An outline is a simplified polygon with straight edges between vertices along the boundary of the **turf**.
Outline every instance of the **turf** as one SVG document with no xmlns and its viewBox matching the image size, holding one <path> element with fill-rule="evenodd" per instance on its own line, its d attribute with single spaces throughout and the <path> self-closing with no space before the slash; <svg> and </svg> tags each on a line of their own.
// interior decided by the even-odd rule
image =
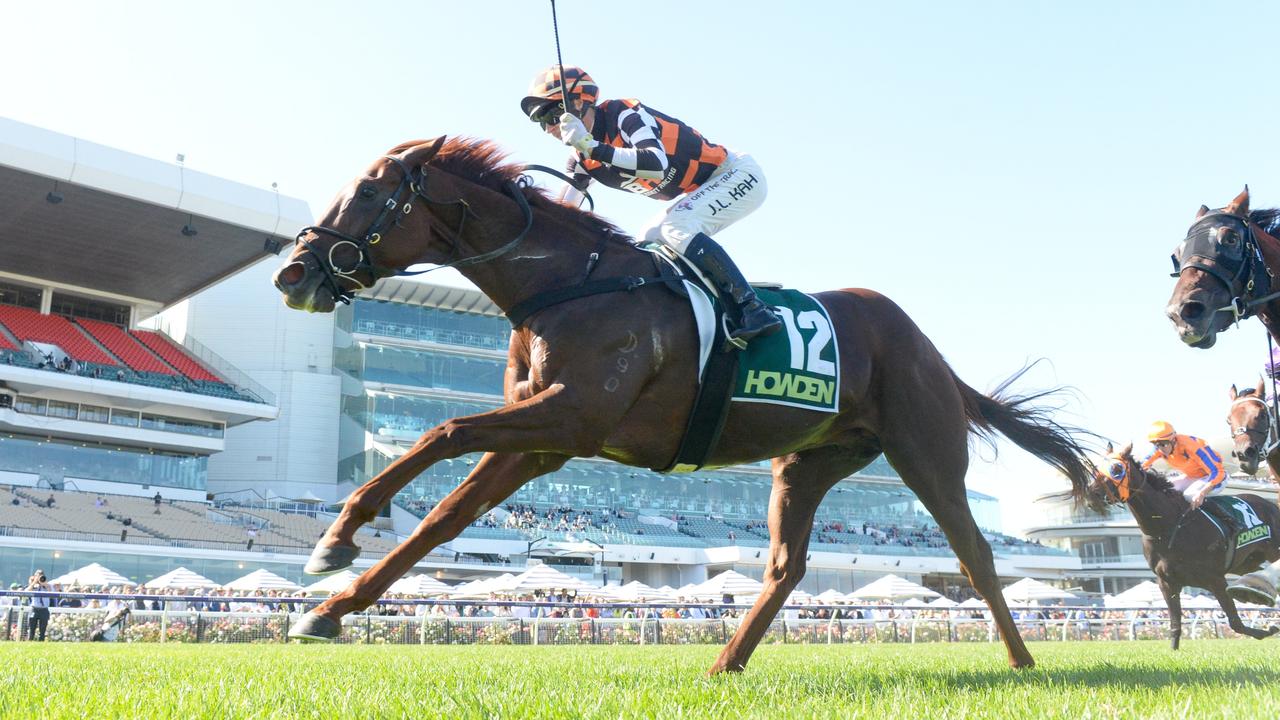
<svg viewBox="0 0 1280 720">
<path fill-rule="evenodd" d="M 1038 668 L 1017 672 L 1007 669 L 1001 646 L 986 644 L 800 646 L 762 646 L 744 674 L 709 678 L 702 674 L 719 650 L 711 646 L 627 647 L 361 646 L 0 644 L 0 717 L 7 718 L 585 718 L 902 718 L 1274 718 L 1280 705 L 1280 672 L 1275 641 L 1205 640 L 1189 642 L 1176 654 L 1159 642 L 1032 644 Z"/>
</svg>

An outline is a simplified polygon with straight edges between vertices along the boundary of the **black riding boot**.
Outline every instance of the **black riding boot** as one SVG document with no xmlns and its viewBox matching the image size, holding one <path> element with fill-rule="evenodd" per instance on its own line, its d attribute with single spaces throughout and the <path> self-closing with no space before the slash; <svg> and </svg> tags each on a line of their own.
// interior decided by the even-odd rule
<svg viewBox="0 0 1280 720">
<path fill-rule="evenodd" d="M 727 305 L 732 304 L 733 318 L 736 328 L 730 334 L 730 338 L 745 343 L 759 335 L 770 335 L 782 329 L 782 321 L 770 308 L 760 301 L 749 284 L 722 247 L 705 234 L 699 233 L 690 242 L 683 256 L 694 264 L 714 285 Z"/>
</svg>

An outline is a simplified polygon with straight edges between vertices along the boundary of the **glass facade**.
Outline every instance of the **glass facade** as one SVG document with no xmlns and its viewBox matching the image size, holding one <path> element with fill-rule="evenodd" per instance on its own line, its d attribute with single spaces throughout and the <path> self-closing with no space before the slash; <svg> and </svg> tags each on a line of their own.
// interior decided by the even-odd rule
<svg viewBox="0 0 1280 720">
<path fill-rule="evenodd" d="M 503 318 L 395 303 L 357 299 L 350 308 L 341 309 L 337 326 L 365 336 L 335 351 L 335 368 L 362 382 L 401 386 L 394 392 L 370 388 L 342 397 L 342 448 L 354 449 L 341 459 L 339 479 L 361 484 L 382 470 L 424 431 L 450 418 L 499 408 L 510 326 Z M 766 516 L 771 483 L 767 462 L 724 470 L 664 476 L 644 469 L 591 460 L 573 460 L 559 471 L 534 479 L 515 493 L 509 503 L 567 506 L 577 509 L 622 509 L 646 514 L 708 516 L 737 520 L 758 520 Z M 882 456 L 864 470 L 838 484 L 825 499 L 816 518 L 839 529 L 867 522 L 919 526 L 933 521 L 913 494 L 904 486 Z M 401 494 L 401 501 L 435 501 L 447 494 L 466 476 L 478 455 L 437 463 L 413 481 Z M 992 497 L 970 492 L 970 502 L 980 526 L 997 532 L 1000 527 L 998 501 Z"/>
<path fill-rule="evenodd" d="M 37 474 L 56 484 L 67 476 L 124 483 L 201 490 L 207 487 L 207 457 L 138 449 L 90 442 L 33 437 L 11 434 L 0 434 L 0 470 Z"/>
<path fill-rule="evenodd" d="M 222 438 L 225 433 L 225 426 L 220 423 L 207 422 L 93 405 L 62 402 L 24 396 L 18 396 L 14 406 L 16 411 L 23 414 L 133 427 L 140 427 L 144 429 L 214 438 Z"/>
</svg>

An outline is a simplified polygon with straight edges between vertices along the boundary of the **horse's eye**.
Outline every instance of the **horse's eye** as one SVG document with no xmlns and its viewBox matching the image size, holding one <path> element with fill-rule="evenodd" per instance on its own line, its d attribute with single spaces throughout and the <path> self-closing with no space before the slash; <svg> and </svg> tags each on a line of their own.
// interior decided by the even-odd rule
<svg viewBox="0 0 1280 720">
<path fill-rule="evenodd" d="M 1239 241 L 1235 233 L 1227 233 L 1222 240 L 1223 244 L 1227 246 L 1234 246 Z"/>
<path fill-rule="evenodd" d="M 364 185 L 359 189 L 358 194 L 359 198 L 363 200 L 373 200 L 377 195 L 377 188 L 371 185 Z"/>
</svg>

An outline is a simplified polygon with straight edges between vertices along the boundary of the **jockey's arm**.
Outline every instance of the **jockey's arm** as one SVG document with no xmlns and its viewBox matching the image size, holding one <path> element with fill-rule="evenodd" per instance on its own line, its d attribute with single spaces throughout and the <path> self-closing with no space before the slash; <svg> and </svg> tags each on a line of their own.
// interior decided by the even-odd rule
<svg viewBox="0 0 1280 720">
<path fill-rule="evenodd" d="M 1154 450 L 1142 461 L 1141 466 L 1143 470 L 1149 470 L 1154 464 L 1157 461 L 1163 457 L 1163 453 L 1157 449 Z"/>
<path fill-rule="evenodd" d="M 568 159 L 565 171 L 572 179 L 572 183 L 564 186 L 557 199 L 560 203 L 580 208 L 585 198 L 585 193 L 577 188 L 586 189 L 592 180 L 581 163 L 576 153 L 572 153 Z"/>
<path fill-rule="evenodd" d="M 621 112 L 618 117 L 619 135 L 624 144 L 621 148 L 602 143 L 594 145 L 587 154 L 588 158 L 645 179 L 661 179 L 668 167 L 667 150 L 661 141 L 659 125 L 650 113 L 638 104 Z"/>
</svg>

